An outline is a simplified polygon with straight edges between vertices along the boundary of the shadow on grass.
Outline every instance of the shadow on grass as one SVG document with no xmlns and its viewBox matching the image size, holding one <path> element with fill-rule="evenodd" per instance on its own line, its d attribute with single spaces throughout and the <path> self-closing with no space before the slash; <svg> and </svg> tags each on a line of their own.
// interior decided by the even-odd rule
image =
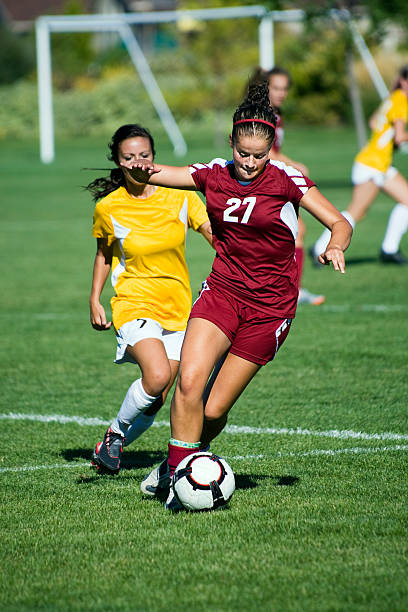
<svg viewBox="0 0 408 612">
<path fill-rule="evenodd" d="M 348 266 L 352 265 L 371 264 L 380 264 L 378 256 L 364 256 L 348 257 L 346 253 L 346 265 Z M 325 265 L 314 266 L 315 269 L 320 271 L 325 269 Z"/>
<path fill-rule="evenodd" d="M 346 257 L 346 265 L 350 266 L 351 265 L 357 265 L 371 263 L 375 263 L 379 264 L 379 258 L 376 256 L 369 256 L 355 257 L 347 258 L 347 255 Z"/>
<path fill-rule="evenodd" d="M 299 481 L 299 477 L 292 476 L 288 475 L 283 476 L 255 475 L 239 474 L 235 474 L 236 489 L 249 489 L 256 488 L 260 481 L 267 480 L 274 480 L 276 486 L 292 486 L 296 485 Z"/>
<path fill-rule="evenodd" d="M 165 458 L 166 454 L 161 451 L 130 451 L 128 452 L 124 452 L 121 459 L 121 470 L 129 470 L 141 468 L 148 468 L 158 464 Z M 93 449 L 75 448 L 77 449 L 64 449 L 59 453 L 67 462 L 75 461 L 79 459 L 88 460 L 91 462 Z"/>
</svg>

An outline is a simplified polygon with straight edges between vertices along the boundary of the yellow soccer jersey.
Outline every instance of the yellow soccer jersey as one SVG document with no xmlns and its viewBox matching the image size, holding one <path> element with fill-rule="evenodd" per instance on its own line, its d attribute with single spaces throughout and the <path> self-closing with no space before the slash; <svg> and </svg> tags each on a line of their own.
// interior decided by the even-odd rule
<svg viewBox="0 0 408 612">
<path fill-rule="evenodd" d="M 113 324 L 117 330 L 125 323 L 135 319 L 145 317 L 155 319 L 165 330 L 176 331 L 185 329 L 191 306 L 191 293 L 188 270 L 185 259 L 185 242 L 187 229 L 190 227 L 196 230 L 209 219 L 204 204 L 195 192 L 157 187 L 152 196 L 145 198 L 137 198 L 130 195 L 125 188 L 121 187 L 98 202 L 95 209 L 92 234 L 97 238 L 106 238 L 109 245 L 113 244 L 113 256 L 111 274 L 111 279 L 115 294 L 111 301 Z"/>
<path fill-rule="evenodd" d="M 373 130 L 371 138 L 366 146 L 360 152 L 356 157 L 356 161 L 381 171 L 386 172 L 392 162 L 393 149 L 394 145 L 394 122 L 398 119 L 402 119 L 405 123 L 408 118 L 408 100 L 405 94 L 398 88 L 382 103 L 377 113 L 375 120 L 375 126 Z"/>
</svg>

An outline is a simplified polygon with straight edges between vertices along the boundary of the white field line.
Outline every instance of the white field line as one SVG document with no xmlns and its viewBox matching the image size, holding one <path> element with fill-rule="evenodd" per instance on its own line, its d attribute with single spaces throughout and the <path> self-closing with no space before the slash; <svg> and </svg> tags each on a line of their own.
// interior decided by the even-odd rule
<svg viewBox="0 0 408 612">
<path fill-rule="evenodd" d="M 298 435 L 314 437 L 325 437 L 339 439 L 383 440 L 408 440 L 408 434 L 402 434 L 389 432 L 369 433 L 350 430 L 334 430 L 321 431 L 299 428 L 266 428 L 245 426 L 227 425 L 224 432 L 228 434 L 263 435 Z M 54 414 L 47 415 L 16 413 L 11 412 L 9 413 L 0 413 L 0 420 L 26 420 L 42 422 L 46 423 L 55 422 L 63 424 L 72 423 L 82 426 L 107 426 L 112 422 L 99 418 L 93 417 L 70 416 Z M 169 427 L 168 421 L 159 421 L 152 424 L 156 427 Z"/>
<path fill-rule="evenodd" d="M 394 445 L 396 446 L 375 447 L 369 448 L 359 447 L 340 449 L 316 449 L 304 452 L 278 452 L 271 458 L 300 457 L 323 456 L 334 456 L 342 454 L 367 454 L 383 452 L 402 451 L 408 451 L 408 445 Z M 256 455 L 238 455 L 229 458 L 232 460 L 268 459 L 272 457 L 269 455 L 258 454 Z"/>
<path fill-rule="evenodd" d="M 244 426 L 227 425 L 224 431 L 230 434 L 284 435 L 297 435 L 334 438 L 339 439 L 351 439 L 374 440 L 408 440 L 408 434 L 401 434 L 389 432 L 371 433 L 359 432 L 351 430 L 334 430 L 320 431 L 298 428 L 259 428 Z"/>
<path fill-rule="evenodd" d="M 31 466 L 13 467 L 8 467 L 0 468 L 0 473 L 11 472 L 29 472 L 42 470 L 49 469 L 60 469 L 69 468 L 86 467 L 90 467 L 90 462 L 85 463 L 73 462 L 75 463 L 40 465 Z"/>
<path fill-rule="evenodd" d="M 383 313 L 406 312 L 408 309 L 408 304 L 352 304 L 326 304 L 319 306 L 319 311 L 328 312 L 368 312 Z"/>
<path fill-rule="evenodd" d="M 296 457 L 329 456 L 334 456 L 342 454 L 355 454 L 353 455 L 403 451 L 408 451 L 408 445 L 397 445 L 391 446 L 368 448 L 359 447 L 340 449 L 316 449 L 305 452 L 286 452 L 284 453 L 278 452 L 272 455 L 265 455 L 261 454 L 255 455 L 239 455 L 231 457 L 226 456 L 227 459 L 236 461 L 243 460 L 253 460 L 283 458 Z M 89 462 L 76 462 L 69 464 L 57 464 L 0 468 L 0 473 L 13 472 L 30 472 L 48 469 L 80 468 L 91 467 Z"/>
</svg>

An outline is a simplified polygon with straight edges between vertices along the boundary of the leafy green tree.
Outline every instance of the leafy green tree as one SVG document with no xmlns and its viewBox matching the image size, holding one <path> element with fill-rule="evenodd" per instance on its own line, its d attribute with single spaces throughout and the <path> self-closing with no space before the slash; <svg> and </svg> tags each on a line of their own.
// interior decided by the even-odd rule
<svg viewBox="0 0 408 612">
<path fill-rule="evenodd" d="M 77 77 L 87 72 L 89 67 L 95 59 L 95 52 L 92 46 L 92 34 L 85 32 L 83 33 L 64 33 L 52 36 L 53 62 L 53 67 L 54 81 L 57 87 L 61 89 L 68 89 L 72 87 Z M 64 14 L 69 15 L 84 14 L 84 9 L 81 0 L 68 0 L 64 10 Z"/>
<path fill-rule="evenodd" d="M 30 74 L 34 67 L 34 50 L 33 41 L 28 37 L 15 34 L 4 27 L 0 27 L 0 84 L 7 84 L 18 80 Z"/>
</svg>

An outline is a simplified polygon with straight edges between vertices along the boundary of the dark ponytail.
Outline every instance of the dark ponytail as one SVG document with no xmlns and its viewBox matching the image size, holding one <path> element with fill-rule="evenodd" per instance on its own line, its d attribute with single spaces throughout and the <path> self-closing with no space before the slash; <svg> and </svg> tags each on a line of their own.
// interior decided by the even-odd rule
<svg viewBox="0 0 408 612">
<path fill-rule="evenodd" d="M 276 123 L 277 119 L 269 101 L 269 90 L 267 82 L 259 82 L 252 85 L 250 84 L 246 98 L 236 110 L 233 117 L 232 142 L 235 143 L 238 138 L 243 135 L 256 135 L 264 138 L 271 147 L 274 139 Z"/>
</svg>

